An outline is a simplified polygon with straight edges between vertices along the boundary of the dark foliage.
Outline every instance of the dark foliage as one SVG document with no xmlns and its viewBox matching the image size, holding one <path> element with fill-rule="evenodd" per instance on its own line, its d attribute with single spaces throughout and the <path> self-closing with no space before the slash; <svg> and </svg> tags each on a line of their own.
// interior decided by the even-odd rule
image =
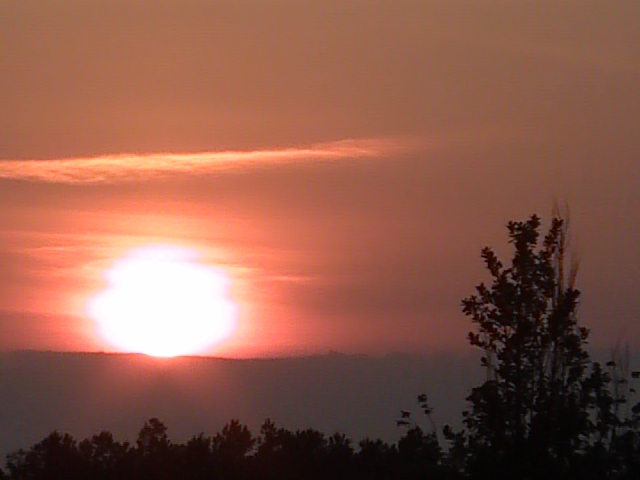
<svg viewBox="0 0 640 480">
<path fill-rule="evenodd" d="M 263 424 L 259 435 L 255 438 L 247 427 L 233 419 L 222 431 L 211 437 L 200 434 L 183 443 L 172 443 L 167 434 L 167 428 L 159 419 L 151 418 L 141 429 L 135 444 L 117 442 L 109 432 L 102 432 L 79 442 L 69 435 L 54 432 L 27 450 L 20 450 L 7 457 L 7 478 L 18 480 L 79 479 L 103 480 L 140 479 L 204 480 L 209 479 L 231 480 L 240 479 L 270 480 L 357 479 L 388 480 L 435 478 L 450 478 L 441 464 L 442 453 L 432 435 L 426 435 L 417 427 L 410 429 L 397 445 L 390 445 L 380 440 L 363 439 L 356 450 L 349 438 L 338 432 L 328 437 L 321 432 L 311 429 L 292 431 L 277 427 L 270 419 Z"/>
<path fill-rule="evenodd" d="M 481 365 L 486 371 L 486 381 L 473 389 L 467 399 L 469 406 L 463 413 L 464 430 L 456 432 L 447 425 L 442 432 L 449 445 L 438 461 L 441 468 L 474 480 L 632 479 L 640 477 L 640 403 L 632 406 L 635 390 L 632 382 L 640 377 L 640 372 L 630 372 L 629 353 L 614 349 L 611 361 L 604 366 L 591 360 L 586 348 L 589 331 L 578 324 L 577 311 L 580 293 L 575 287 L 577 262 L 566 268 L 567 240 L 567 223 L 559 214 L 553 219 L 548 233 L 540 240 L 541 220 L 535 215 L 523 222 L 511 222 L 507 225 L 510 243 L 514 249 L 513 258 L 508 265 L 503 264 L 491 248 L 483 248 L 481 256 L 491 277 L 491 283 L 477 285 L 475 294 L 461 301 L 463 313 L 470 317 L 476 329 L 468 335 L 469 344 L 482 350 Z M 435 427 L 426 395 L 419 395 L 418 403 L 435 433 Z M 403 411 L 397 423 L 410 429 L 416 423 L 409 412 Z M 436 433 L 431 440 L 437 445 Z"/>
<path fill-rule="evenodd" d="M 638 406 L 623 412 L 620 406 L 629 402 L 634 391 L 628 384 L 638 373 L 629 374 L 628 361 L 620 369 L 614 360 L 605 367 L 591 360 L 585 348 L 590 331 L 578 325 L 577 310 L 580 293 L 575 287 L 577 262 L 566 268 L 567 222 L 558 215 L 553 219 L 548 232 L 540 242 L 540 219 L 535 215 L 526 221 L 508 223 L 509 242 L 515 250 L 510 264 L 504 265 L 490 248 L 483 249 L 481 255 L 492 278 L 491 285 L 479 284 L 474 295 L 463 300 L 462 309 L 477 327 L 469 336 L 470 344 L 483 350 L 481 364 L 486 370 L 486 382 L 472 389 L 468 398 L 469 408 L 463 413 L 466 429 L 458 434 L 446 428 L 445 435 L 451 442 L 450 461 L 473 479 L 583 479 L 630 478 L 637 474 L 638 442 Z"/>
</svg>

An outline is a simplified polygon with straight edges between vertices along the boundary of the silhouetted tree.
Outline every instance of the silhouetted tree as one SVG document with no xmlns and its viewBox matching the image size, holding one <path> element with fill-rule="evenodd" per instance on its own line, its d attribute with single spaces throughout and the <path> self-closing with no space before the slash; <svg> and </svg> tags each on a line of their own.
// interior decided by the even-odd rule
<svg viewBox="0 0 640 480">
<path fill-rule="evenodd" d="M 391 446 L 379 439 L 374 440 L 367 438 L 362 440 L 359 444 L 360 449 L 356 456 L 357 469 L 361 476 L 360 478 L 364 478 L 374 480 L 380 480 L 392 478 L 397 475 L 397 450 L 395 446 Z"/>
<path fill-rule="evenodd" d="M 405 435 L 398 441 L 399 478 L 413 479 L 431 477 L 435 476 L 440 469 L 440 463 L 442 454 L 442 450 L 434 433 L 425 434 L 419 426 L 415 426 L 408 429 Z"/>
<path fill-rule="evenodd" d="M 212 452 L 215 463 L 215 468 L 216 478 L 223 480 L 229 480 L 246 478 L 248 474 L 248 466 L 249 462 L 247 458 L 252 451 L 256 441 L 247 426 L 241 425 L 239 421 L 235 419 L 223 427 L 223 430 L 212 439 Z"/>
<path fill-rule="evenodd" d="M 136 442 L 137 449 L 142 456 L 149 456 L 163 453 L 168 449 L 170 444 L 167 433 L 167 427 L 159 419 L 154 417 L 145 423 L 139 432 Z"/>
<path fill-rule="evenodd" d="M 278 428 L 272 420 L 268 419 L 261 425 L 260 434 L 256 440 L 256 448 L 255 463 L 256 469 L 261 472 L 261 478 L 268 480 L 273 480 L 285 478 L 284 471 L 282 446 L 281 442 L 282 430 Z"/>
<path fill-rule="evenodd" d="M 113 435 L 107 431 L 103 431 L 98 434 L 91 437 L 80 442 L 78 447 L 83 466 L 84 473 L 89 477 L 98 480 L 124 479 L 127 478 L 128 463 L 131 458 L 131 453 L 130 446 L 128 442 L 121 443 L 114 440 Z"/>
<path fill-rule="evenodd" d="M 191 438 L 182 449 L 180 460 L 181 465 L 180 470 L 184 475 L 184 477 L 193 480 L 205 480 L 213 477 L 214 473 L 214 467 L 212 453 L 212 439 L 201 433 Z"/>
<path fill-rule="evenodd" d="M 352 441 L 343 434 L 339 433 L 335 433 L 327 439 L 327 452 L 325 460 L 326 467 L 323 472 L 326 477 L 338 480 L 341 479 L 350 479 L 354 478 L 355 469 L 354 460 L 354 451 Z"/>
<path fill-rule="evenodd" d="M 468 398 L 471 407 L 463 414 L 467 431 L 464 437 L 456 436 L 449 430 L 448 437 L 468 449 L 465 461 L 468 473 L 474 478 L 501 479 L 604 478 L 609 470 L 611 427 L 616 425 L 615 412 L 616 400 L 609 391 L 610 377 L 600 364 L 591 361 L 585 347 L 589 332 L 578 324 L 576 316 L 579 292 L 575 287 L 577 264 L 565 267 L 567 224 L 559 215 L 555 217 L 548 232 L 539 245 L 541 220 L 535 215 L 526 221 L 508 223 L 509 240 L 515 251 L 511 263 L 505 266 L 490 247 L 482 250 L 482 257 L 492 277 L 491 285 L 480 284 L 473 295 L 462 301 L 463 311 L 476 326 L 476 331 L 469 334 L 469 343 L 484 350 L 480 361 L 487 373 L 487 381 L 472 390 Z M 585 467 L 592 456 L 597 456 L 599 468 Z"/>
<path fill-rule="evenodd" d="M 82 464 L 77 444 L 74 438 L 68 434 L 61 434 L 55 431 L 28 450 L 20 450 L 7 456 L 7 470 L 10 478 L 17 480 L 42 480 L 75 479 L 83 477 Z"/>
<path fill-rule="evenodd" d="M 133 452 L 136 474 L 136 478 L 153 480 L 172 479 L 176 478 L 177 474 L 177 459 L 178 447 L 171 444 L 167 434 L 167 427 L 157 418 L 151 418 L 149 421 L 145 422 L 138 435 L 136 442 L 136 447 Z"/>
<path fill-rule="evenodd" d="M 280 430 L 280 439 L 285 461 L 292 478 L 299 479 L 309 478 L 309 480 L 323 478 L 322 470 L 326 453 L 327 440 L 324 434 L 317 430 L 310 428 L 293 432 L 285 430 Z"/>
</svg>

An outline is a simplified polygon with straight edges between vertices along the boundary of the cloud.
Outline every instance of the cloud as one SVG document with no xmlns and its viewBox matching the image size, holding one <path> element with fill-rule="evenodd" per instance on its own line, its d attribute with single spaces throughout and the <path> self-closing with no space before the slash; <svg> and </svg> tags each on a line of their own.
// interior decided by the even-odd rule
<svg viewBox="0 0 640 480">
<path fill-rule="evenodd" d="M 418 145 L 418 141 L 407 138 L 386 138 L 370 139 L 352 139 L 316 144 L 307 147 L 245 151 L 230 151 L 187 153 L 165 153 L 108 155 L 85 158 L 73 158 L 38 160 L 0 160 L 0 179 L 6 179 L 36 182 L 70 184 L 105 183 L 126 182 L 178 174 L 190 175 L 205 174 L 264 165 L 291 163 L 303 161 L 330 161 L 362 159 L 378 157 L 396 151 L 410 150 Z"/>
</svg>

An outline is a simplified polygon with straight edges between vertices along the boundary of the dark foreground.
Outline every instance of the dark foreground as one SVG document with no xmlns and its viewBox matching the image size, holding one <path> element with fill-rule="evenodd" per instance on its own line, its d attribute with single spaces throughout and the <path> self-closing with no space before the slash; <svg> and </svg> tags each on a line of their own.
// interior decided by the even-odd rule
<svg viewBox="0 0 640 480">
<path fill-rule="evenodd" d="M 205 479 L 408 479 L 429 478 L 462 478 L 448 465 L 433 435 L 425 434 L 417 427 L 409 428 L 397 444 L 390 445 L 381 440 L 364 439 L 355 445 L 345 435 L 337 433 L 328 436 L 315 429 L 291 431 L 277 427 L 272 421 L 266 421 L 257 436 L 238 421 L 232 421 L 214 436 L 197 435 L 184 443 L 174 443 L 168 438 L 166 426 L 155 417 L 144 424 L 135 443 L 119 442 L 107 430 L 80 441 L 67 434 L 54 432 L 27 450 L 21 450 L 9 455 L 4 478 L 19 479 L 152 479 L 156 480 Z"/>
</svg>

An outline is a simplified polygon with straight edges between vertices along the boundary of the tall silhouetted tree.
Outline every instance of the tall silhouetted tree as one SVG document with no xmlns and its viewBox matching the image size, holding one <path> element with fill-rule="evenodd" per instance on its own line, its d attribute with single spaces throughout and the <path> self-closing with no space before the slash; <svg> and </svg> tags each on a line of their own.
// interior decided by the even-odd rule
<svg viewBox="0 0 640 480">
<path fill-rule="evenodd" d="M 515 250 L 511 262 L 505 266 L 490 247 L 483 249 L 481 255 L 491 276 L 491 284 L 479 284 L 475 294 L 462 301 L 463 311 L 476 326 L 476 331 L 469 334 L 469 343 L 484 350 L 480 361 L 487 373 L 486 382 L 472 390 L 468 399 L 470 406 L 464 414 L 467 428 L 468 472 L 475 478 L 508 479 L 543 478 L 593 478 L 603 472 L 585 471 L 586 459 L 593 454 L 593 445 L 600 444 L 606 451 L 607 429 L 615 421 L 610 417 L 615 400 L 608 389 L 610 378 L 600 365 L 591 361 L 585 347 L 589 333 L 587 329 L 578 325 L 576 314 L 580 292 L 575 287 L 577 263 L 566 267 L 567 224 L 559 215 L 553 219 L 549 230 L 540 243 L 540 219 L 535 215 L 526 221 L 508 223 L 509 241 Z"/>
</svg>

